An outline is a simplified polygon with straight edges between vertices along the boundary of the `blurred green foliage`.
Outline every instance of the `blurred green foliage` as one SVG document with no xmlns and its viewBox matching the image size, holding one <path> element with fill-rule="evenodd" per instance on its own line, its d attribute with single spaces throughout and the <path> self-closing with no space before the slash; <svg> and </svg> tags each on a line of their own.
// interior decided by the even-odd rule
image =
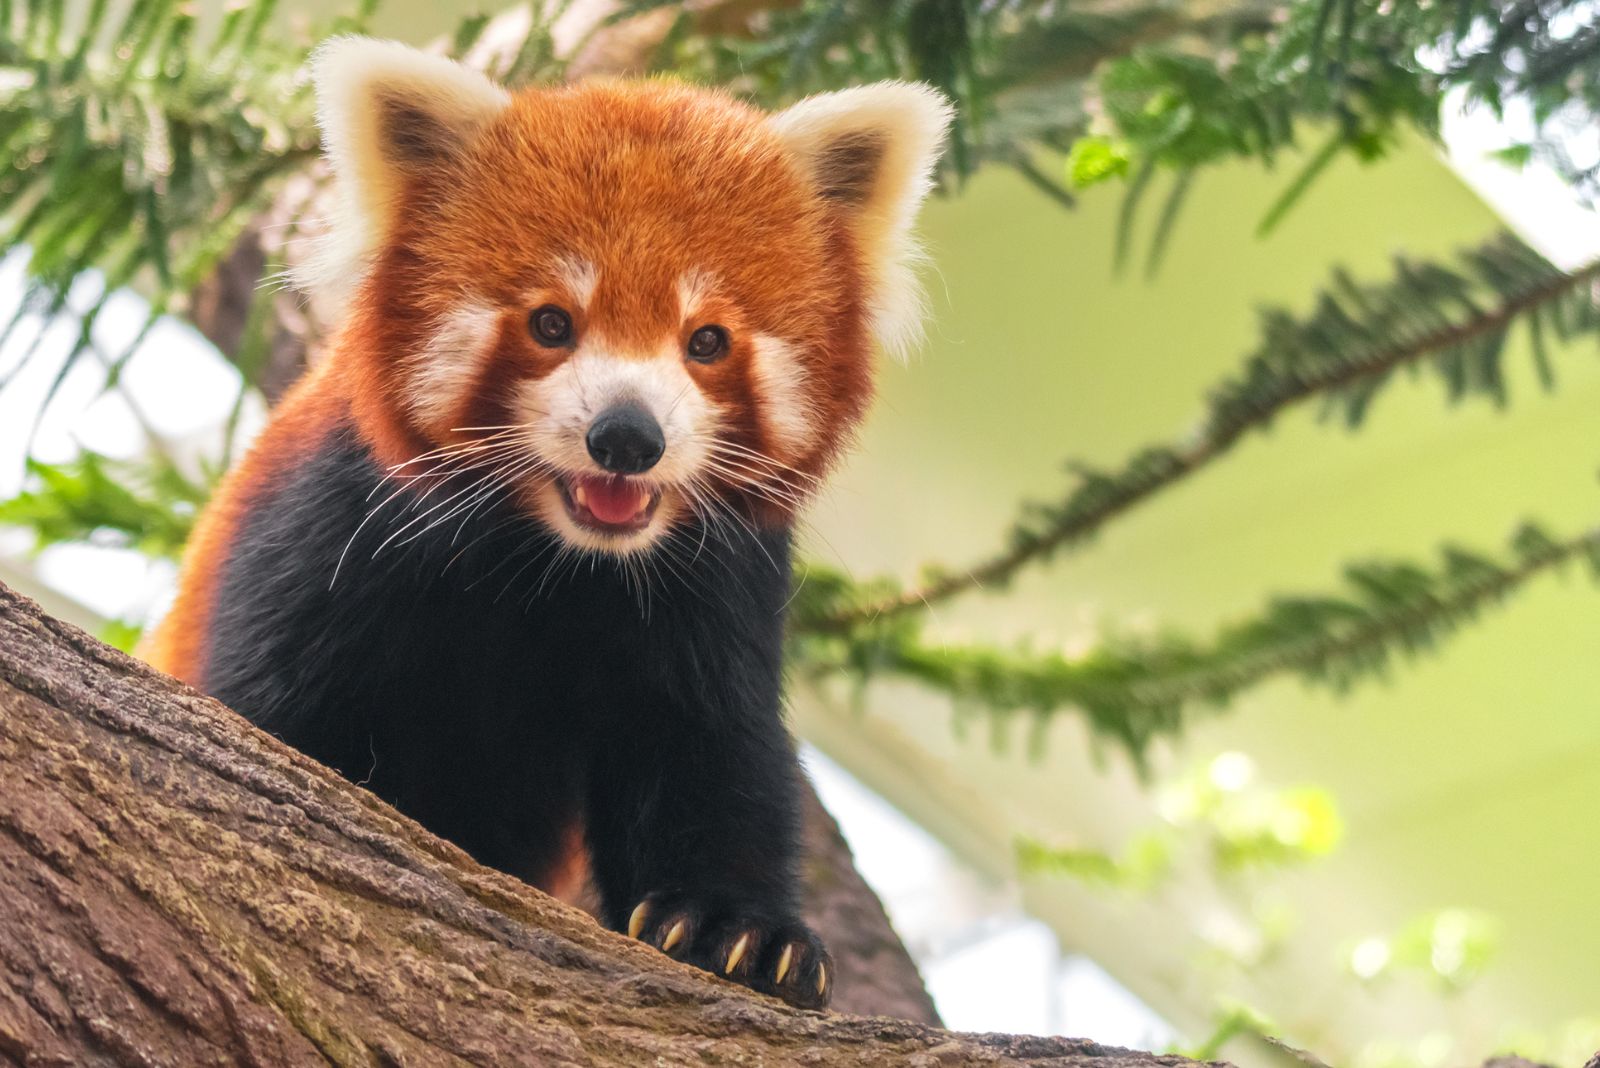
<svg viewBox="0 0 1600 1068">
<path fill-rule="evenodd" d="M 1169 873 L 1171 865 L 1171 846 L 1164 835 L 1148 833 L 1133 837 L 1122 854 L 1116 855 L 1102 850 L 1061 846 L 1048 846 L 1030 837 L 1020 837 L 1015 844 L 1018 866 L 1025 875 L 1049 875 L 1069 877 L 1083 882 L 1131 890 L 1144 891 L 1153 888 Z"/>
<path fill-rule="evenodd" d="M 0 501 L 0 524 L 28 528 L 34 535 L 36 552 L 54 544 L 81 543 L 132 549 L 154 558 L 177 559 L 191 532 L 195 517 L 213 489 L 215 474 L 195 479 L 182 472 L 169 458 L 157 455 L 135 461 L 117 460 L 86 450 L 70 461 L 54 464 L 28 459 L 24 490 L 8 500 Z"/>
<path fill-rule="evenodd" d="M 1169 882 L 1178 872 L 1180 856 L 1196 850 L 1214 875 L 1226 877 L 1244 873 L 1281 871 L 1326 856 L 1336 848 L 1345 833 L 1334 799 L 1325 790 L 1309 786 L 1273 789 L 1254 784 L 1254 768 L 1246 755 L 1230 751 L 1160 787 L 1156 791 L 1163 822 L 1132 835 L 1118 854 L 1095 848 L 1051 845 L 1023 835 L 1015 843 L 1018 867 L 1024 876 L 1061 876 L 1120 889 L 1147 892 Z"/>
<path fill-rule="evenodd" d="M 1397 260 L 1393 278 L 1380 283 L 1361 282 L 1338 268 L 1306 316 L 1273 307 L 1259 312 L 1261 341 L 1235 374 L 1210 387 L 1200 424 L 1178 441 L 1139 449 L 1119 468 L 1105 472 L 1076 461 L 1068 464 L 1077 482 L 1060 502 L 1026 502 L 1000 554 L 961 568 L 928 568 L 920 587 L 901 591 L 884 584 L 850 586 L 831 579 L 814 583 L 799 615 L 804 629 L 836 630 L 906 612 L 971 588 L 1001 589 L 1021 570 L 1078 547 L 1130 509 L 1215 462 L 1248 435 L 1269 429 L 1276 416 L 1294 405 L 1315 399 L 1347 428 L 1358 429 L 1379 394 L 1403 372 L 1432 371 L 1455 404 L 1474 397 L 1508 405 L 1503 354 L 1512 328 L 1525 326 L 1540 380 L 1548 390 L 1558 382 L 1546 347 L 1550 337 L 1564 342 L 1600 337 L 1600 261 L 1570 273 L 1558 270 L 1512 235 L 1502 235 L 1459 254 L 1459 266 Z"/>
<path fill-rule="evenodd" d="M 269 31 L 275 3 L 257 2 L 232 7 L 209 40 L 197 41 L 197 13 L 173 0 L 137 0 L 114 22 L 108 2 L 98 0 L 85 15 L 83 26 L 68 28 L 62 3 L 30 2 L 0 7 L 0 137 L 10 164 L 0 171 L 0 247 L 29 249 L 28 292 L 0 337 L 8 337 L 29 314 L 49 319 L 68 312 L 67 296 L 77 279 L 96 273 L 101 296 L 78 317 L 78 340 L 56 377 L 57 386 L 89 348 L 95 323 L 109 295 L 136 282 L 151 298 L 146 330 L 164 313 L 184 311 L 188 294 L 205 279 L 248 226 L 269 206 L 283 179 L 313 162 L 319 149 L 308 92 L 297 73 L 307 47 Z M 145 338 L 142 330 L 126 340 L 107 375 L 113 379 Z M 0 377 L 0 385 L 27 365 L 37 352 L 37 342 Z M 359 26 L 360 17 L 329 22 L 329 31 Z"/>
<path fill-rule="evenodd" d="M 1163 889 L 1180 894 L 1194 885 L 1197 872 L 1218 887 L 1234 886 L 1253 904 L 1244 911 L 1256 928 L 1216 947 L 1216 1008 L 1214 1029 L 1204 1040 L 1174 1050 L 1194 1059 L 1215 1059 L 1230 1042 L 1246 1034 L 1274 1042 L 1283 1029 L 1246 999 L 1229 993 L 1230 977 L 1251 974 L 1304 918 L 1292 904 L 1273 900 L 1266 892 L 1280 876 L 1330 855 L 1340 846 L 1345 830 L 1334 799 L 1324 789 L 1308 786 L 1276 788 L 1257 783 L 1254 763 L 1242 752 L 1225 752 L 1155 789 L 1162 823 L 1134 833 L 1121 851 L 1055 846 L 1022 836 L 1015 844 L 1019 869 L 1025 878 L 1068 878 L 1103 889 L 1146 894 Z M 1491 968 L 1500 942 L 1501 922 L 1479 909 L 1444 908 L 1413 917 L 1391 935 L 1353 939 L 1341 963 L 1352 981 L 1371 987 L 1407 980 L 1421 982 L 1447 997 L 1461 994 Z M 1417 1068 L 1434 1060 L 1398 1043 L 1376 1042 L 1362 1059 L 1394 1068 Z M 1529 1049 L 1549 1046 L 1548 1036 L 1525 1036 Z M 1296 1063 L 1296 1054 L 1286 1049 L 1285 1065 Z"/>
<path fill-rule="evenodd" d="M 144 626 L 120 620 L 112 620 L 103 625 L 97 635 L 100 640 L 113 647 L 130 654 L 135 651 L 144 633 Z"/>
<path fill-rule="evenodd" d="M 1500 924 L 1494 917 L 1477 910 L 1454 908 L 1416 917 L 1391 937 L 1370 937 L 1362 940 L 1351 949 L 1348 963 L 1351 973 L 1364 982 L 1377 983 L 1407 972 L 1419 974 L 1448 992 L 1459 991 L 1481 976 L 1492 961 L 1499 938 Z"/>
</svg>

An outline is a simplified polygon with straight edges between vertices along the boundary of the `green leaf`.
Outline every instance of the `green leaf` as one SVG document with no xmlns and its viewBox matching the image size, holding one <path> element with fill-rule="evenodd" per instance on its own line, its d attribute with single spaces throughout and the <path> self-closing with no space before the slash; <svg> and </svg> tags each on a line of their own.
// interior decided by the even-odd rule
<svg viewBox="0 0 1600 1068">
<path fill-rule="evenodd" d="M 188 539 L 196 513 L 210 494 L 210 482 L 193 480 L 163 458 L 121 462 L 87 450 L 71 461 L 55 464 L 29 460 L 25 488 L 10 500 L 0 501 L 0 525 L 23 527 L 33 531 L 36 551 L 58 544 L 81 543 L 132 548 L 151 556 L 176 559 Z"/>
<path fill-rule="evenodd" d="M 1021 836 L 1013 843 L 1017 864 L 1022 875 L 1037 877 L 1066 877 L 1084 883 L 1146 892 L 1167 879 L 1172 867 L 1172 845 L 1167 836 L 1155 831 L 1135 836 L 1121 858 L 1101 850 L 1047 845 L 1033 838 Z"/>
<path fill-rule="evenodd" d="M 1066 162 L 1066 170 L 1069 182 L 1075 188 L 1083 189 L 1108 180 L 1126 176 L 1129 170 L 1130 160 L 1127 143 L 1115 139 L 1091 134 L 1074 141 Z"/>
<path fill-rule="evenodd" d="M 129 654 L 133 654 L 143 635 L 143 629 L 141 625 L 120 620 L 110 620 L 102 626 L 98 635 L 101 641 Z"/>
<path fill-rule="evenodd" d="M 1314 182 L 1327 168 L 1346 144 L 1343 134 L 1332 137 L 1312 156 L 1290 184 L 1269 208 L 1258 225 L 1256 232 L 1258 237 L 1266 237 L 1272 233 L 1288 213 L 1306 194 Z"/>
<path fill-rule="evenodd" d="M 1521 143 L 1507 146 L 1490 152 L 1489 157 L 1516 169 L 1521 169 L 1525 167 L 1532 161 L 1534 153 L 1534 145 Z"/>
</svg>

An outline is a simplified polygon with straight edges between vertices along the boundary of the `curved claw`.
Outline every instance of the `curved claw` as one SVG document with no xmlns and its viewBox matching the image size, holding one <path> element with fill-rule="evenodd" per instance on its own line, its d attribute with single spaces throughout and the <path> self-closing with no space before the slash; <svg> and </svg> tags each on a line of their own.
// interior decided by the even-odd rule
<svg viewBox="0 0 1600 1068">
<path fill-rule="evenodd" d="M 794 951 L 794 947 L 792 943 L 784 947 L 776 969 L 775 983 L 782 983 L 791 966 Z"/>
<path fill-rule="evenodd" d="M 731 950 L 727 958 L 724 969 L 725 974 L 731 975 L 735 969 L 744 957 L 748 948 L 751 936 L 747 931 L 737 941 Z"/>
<path fill-rule="evenodd" d="M 629 937 L 637 939 L 642 931 L 648 915 L 649 909 L 648 902 L 641 901 L 633 911 L 629 919 L 627 932 Z"/>
</svg>

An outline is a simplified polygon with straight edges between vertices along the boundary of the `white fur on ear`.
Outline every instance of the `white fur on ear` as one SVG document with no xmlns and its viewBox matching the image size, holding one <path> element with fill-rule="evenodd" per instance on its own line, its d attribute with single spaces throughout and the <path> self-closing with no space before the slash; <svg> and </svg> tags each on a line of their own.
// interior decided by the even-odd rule
<svg viewBox="0 0 1600 1068">
<path fill-rule="evenodd" d="M 320 299 L 338 300 L 362 274 L 365 259 L 380 242 L 395 210 L 395 199 L 407 174 L 421 173 L 444 162 L 467 145 L 471 137 L 506 106 L 509 95 L 483 75 L 450 60 L 394 42 L 351 36 L 331 39 L 319 47 L 310 61 L 324 148 L 338 186 L 338 210 L 314 255 L 296 273 L 295 282 Z"/>
<path fill-rule="evenodd" d="M 874 333 L 880 345 L 897 358 L 904 355 L 921 337 L 924 301 L 915 270 L 920 254 L 912 233 L 916 213 L 931 186 L 932 173 L 954 111 L 942 94 L 928 85 L 890 81 L 807 97 L 769 120 L 771 126 L 815 184 L 819 193 L 847 215 L 869 267 Z"/>
</svg>

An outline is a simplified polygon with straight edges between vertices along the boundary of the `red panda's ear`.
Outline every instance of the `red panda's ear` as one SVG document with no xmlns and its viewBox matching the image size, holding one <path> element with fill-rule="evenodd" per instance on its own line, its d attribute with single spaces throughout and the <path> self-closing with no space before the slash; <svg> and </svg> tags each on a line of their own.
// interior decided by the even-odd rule
<svg viewBox="0 0 1600 1068">
<path fill-rule="evenodd" d="M 869 265 L 874 332 L 880 344 L 895 355 L 903 354 L 920 336 L 923 302 L 914 269 L 918 253 L 911 231 L 915 216 L 931 184 L 931 177 L 954 111 L 943 95 L 927 85 L 900 82 L 880 83 L 812 96 L 771 117 L 769 124 L 812 182 L 818 194 L 846 219 Z"/>
<path fill-rule="evenodd" d="M 408 177 L 425 176 L 428 171 L 447 165 L 508 104 L 509 96 L 482 74 L 439 56 L 424 53 L 396 42 L 357 37 L 339 37 L 324 43 L 314 54 L 311 65 L 324 148 L 339 187 L 340 210 L 316 260 L 301 272 L 301 282 L 314 289 L 345 284 L 360 274 L 361 261 L 380 244 L 397 208 L 396 201 Z"/>
</svg>

